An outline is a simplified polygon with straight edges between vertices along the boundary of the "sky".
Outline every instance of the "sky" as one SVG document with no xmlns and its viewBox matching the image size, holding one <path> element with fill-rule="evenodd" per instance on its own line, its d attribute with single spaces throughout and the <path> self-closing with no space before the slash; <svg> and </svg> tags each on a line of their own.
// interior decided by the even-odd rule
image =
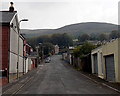
<svg viewBox="0 0 120 96">
<path fill-rule="evenodd" d="M 9 2 L 14 2 L 14 7 L 16 11 L 17 9 L 18 14 L 18 18 L 19 20 L 28 18 L 27 19 L 30 21 L 26 22 L 21 22 L 20 27 L 23 29 L 54 29 L 62 27 L 66 25 L 75 24 L 75 23 L 92 22 L 105 22 L 114 24 L 118 24 L 118 3 L 120 0 L 2 0 L 2 6 L 1 10 L 8 10 L 9 6 L 10 6 Z"/>
</svg>

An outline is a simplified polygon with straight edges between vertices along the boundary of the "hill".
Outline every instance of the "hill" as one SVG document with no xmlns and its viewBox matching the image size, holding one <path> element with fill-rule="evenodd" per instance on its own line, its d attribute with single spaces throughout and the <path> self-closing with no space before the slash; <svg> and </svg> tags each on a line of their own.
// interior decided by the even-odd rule
<svg viewBox="0 0 120 96">
<path fill-rule="evenodd" d="M 22 34 L 27 38 L 36 37 L 50 34 L 53 34 L 53 30 L 55 29 L 38 29 L 34 30 L 26 29 L 21 29 Z"/>
<path fill-rule="evenodd" d="M 114 24 L 109 23 L 93 22 L 87 22 L 85 23 L 80 23 L 68 25 L 65 26 L 57 29 L 38 29 L 34 30 L 22 29 L 22 33 L 26 35 L 24 36 L 28 38 L 33 37 L 46 35 L 50 35 L 56 33 L 66 33 L 68 34 L 76 37 L 80 35 L 81 34 L 85 33 L 89 34 L 94 33 L 94 34 L 105 33 L 109 33 L 113 30 L 117 30 L 118 26 Z"/>
</svg>

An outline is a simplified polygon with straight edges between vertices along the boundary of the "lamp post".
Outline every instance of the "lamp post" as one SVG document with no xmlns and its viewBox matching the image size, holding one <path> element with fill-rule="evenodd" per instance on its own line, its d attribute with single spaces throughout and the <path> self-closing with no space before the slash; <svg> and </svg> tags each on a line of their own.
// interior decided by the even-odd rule
<svg viewBox="0 0 120 96">
<path fill-rule="evenodd" d="M 41 61 L 43 61 L 44 57 L 44 47 L 42 43 L 39 43 L 40 54 L 41 56 Z"/>
<path fill-rule="evenodd" d="M 20 35 L 20 22 L 24 21 L 28 21 L 28 19 L 23 19 L 19 21 L 18 24 L 18 49 L 17 62 L 17 80 L 19 77 L 19 47 Z"/>
<path fill-rule="evenodd" d="M 39 55 L 39 46 L 36 46 L 37 58 L 37 67 L 39 63 L 40 65 L 40 62 L 39 58 L 40 60 Z"/>
<path fill-rule="evenodd" d="M 20 25 L 20 22 L 23 21 L 28 21 L 28 19 L 23 19 L 19 21 L 19 25 Z M 19 26 L 19 27 L 20 27 L 21 26 Z"/>
</svg>

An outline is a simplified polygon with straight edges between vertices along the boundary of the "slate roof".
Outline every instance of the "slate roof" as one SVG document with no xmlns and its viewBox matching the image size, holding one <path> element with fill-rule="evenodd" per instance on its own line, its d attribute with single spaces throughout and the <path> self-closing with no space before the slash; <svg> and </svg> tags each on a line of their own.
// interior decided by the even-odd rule
<svg viewBox="0 0 120 96">
<path fill-rule="evenodd" d="M 17 11 L 12 12 L 6 11 L 0 11 L 0 23 L 5 24 L 10 23 L 13 17 L 17 12 Z"/>
</svg>

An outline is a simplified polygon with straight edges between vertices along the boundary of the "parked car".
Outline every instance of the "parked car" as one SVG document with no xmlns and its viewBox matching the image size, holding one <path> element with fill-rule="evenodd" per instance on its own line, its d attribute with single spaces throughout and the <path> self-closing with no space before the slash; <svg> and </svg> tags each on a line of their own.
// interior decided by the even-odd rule
<svg viewBox="0 0 120 96">
<path fill-rule="evenodd" d="M 51 61 L 50 57 L 47 57 L 45 61 L 45 63 L 49 63 Z"/>
</svg>

